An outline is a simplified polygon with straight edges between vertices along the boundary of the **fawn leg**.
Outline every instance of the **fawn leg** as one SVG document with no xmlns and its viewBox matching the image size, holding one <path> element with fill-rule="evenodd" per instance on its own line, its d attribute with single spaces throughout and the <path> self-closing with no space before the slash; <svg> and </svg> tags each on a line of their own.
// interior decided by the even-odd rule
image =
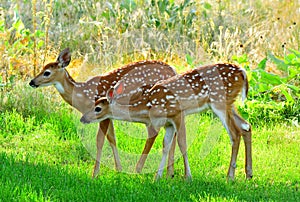
<svg viewBox="0 0 300 202">
<path fill-rule="evenodd" d="M 184 116 L 182 115 L 179 116 L 179 121 L 181 122 L 177 123 L 177 130 L 178 132 L 177 139 L 180 150 L 183 156 L 184 161 L 185 173 L 185 177 L 187 180 L 191 180 L 192 178 L 191 172 L 188 160 L 187 150 L 186 135 L 186 130 L 184 120 Z"/>
<path fill-rule="evenodd" d="M 221 107 L 211 103 L 211 107 L 215 114 L 219 117 L 227 131 L 230 137 L 232 147 L 230 165 L 228 170 L 227 179 L 234 179 L 235 172 L 236 166 L 236 161 L 238 153 L 240 142 L 240 136 L 241 132 L 239 128 L 236 124 L 234 117 L 234 113 L 231 111 L 232 107 L 230 106 L 221 106 Z"/>
<path fill-rule="evenodd" d="M 245 160 L 245 171 L 246 177 L 247 179 L 251 179 L 253 177 L 252 170 L 252 138 L 251 125 L 244 120 L 237 112 L 233 107 L 232 111 L 233 111 L 235 121 L 242 132 L 242 136 L 244 141 L 245 147 L 245 155 L 246 159 Z"/>
<path fill-rule="evenodd" d="M 145 161 L 151 149 L 156 138 L 158 134 L 158 132 L 151 126 L 147 126 L 148 135 L 145 146 L 144 147 L 142 154 L 136 166 L 136 172 L 139 173 L 141 172 L 143 167 L 145 163 Z"/>
<path fill-rule="evenodd" d="M 106 132 L 107 132 L 109 121 L 105 120 L 99 123 L 99 125 L 96 140 L 96 144 L 97 150 L 96 155 L 96 159 L 93 172 L 93 178 L 97 177 L 98 174 L 100 169 L 100 162 L 102 151 L 103 146 Z"/>
<path fill-rule="evenodd" d="M 163 146 L 163 152 L 162 159 L 160 163 L 159 168 L 155 177 L 156 180 L 160 179 L 162 176 L 163 170 L 166 163 L 167 156 L 170 149 L 175 132 L 175 129 L 173 125 L 170 125 L 165 127 L 166 129 L 166 133 L 164 137 Z"/>
<path fill-rule="evenodd" d="M 109 122 L 108 127 L 107 136 L 106 136 L 109 142 L 113 152 L 115 164 L 115 167 L 117 171 L 121 171 L 122 169 L 121 162 L 120 164 L 120 159 L 116 145 L 116 139 L 114 131 L 113 121 L 109 119 L 108 118 Z"/>
<path fill-rule="evenodd" d="M 167 175 L 169 177 L 173 178 L 174 176 L 174 161 L 175 149 L 176 145 L 177 133 L 175 133 L 172 143 L 169 153 L 168 160 Z"/>
</svg>

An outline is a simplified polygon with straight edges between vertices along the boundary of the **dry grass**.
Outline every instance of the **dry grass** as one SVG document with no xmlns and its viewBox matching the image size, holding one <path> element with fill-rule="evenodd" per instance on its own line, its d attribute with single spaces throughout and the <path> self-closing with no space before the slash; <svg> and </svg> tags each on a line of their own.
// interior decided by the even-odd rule
<svg viewBox="0 0 300 202">
<path fill-rule="evenodd" d="M 60 50 L 68 46 L 73 52 L 73 58 L 79 58 L 73 64 L 82 68 L 82 65 L 87 65 L 89 70 L 87 74 L 92 75 L 102 73 L 110 69 L 133 61 L 145 59 L 156 59 L 165 61 L 173 65 L 180 71 L 190 67 L 185 60 L 187 54 L 194 58 L 194 64 L 209 63 L 220 61 L 232 61 L 232 56 L 246 54 L 249 59 L 251 67 L 256 67 L 257 63 L 266 57 L 266 53 L 270 51 L 279 56 L 283 56 L 287 48 L 299 49 L 300 37 L 299 21 L 300 17 L 299 1 L 274 1 L 270 0 L 246 1 L 239 0 L 235 1 L 205 1 L 210 4 L 199 3 L 195 1 L 190 5 L 181 10 L 173 12 L 174 8 L 169 5 L 164 10 L 157 4 L 152 7 L 150 1 L 139 1 L 130 10 L 126 10 L 120 1 L 101 2 L 95 1 L 87 1 L 79 2 L 74 0 L 66 1 L 49 1 L 34 0 L 30 3 L 18 1 L 7 2 L 2 5 L 0 19 L 5 22 L 4 30 L 1 30 L 0 49 L 3 59 L 0 63 L 3 80 L 13 74 L 20 75 L 24 78 L 34 74 L 34 60 L 37 60 L 37 70 L 51 58 L 55 58 Z M 18 15 L 31 36 L 18 35 L 19 32 L 11 28 Z M 88 77 L 76 68 L 75 77 L 79 75 L 83 79 Z M 29 44 L 33 42 L 42 43 L 40 47 L 35 48 Z M 42 35 L 33 35 L 35 29 L 43 33 Z M 185 1 L 175 1 L 175 5 L 180 6 Z M 16 46 L 16 41 L 22 41 L 23 46 Z M 177 19 L 170 27 L 172 17 Z M 273 69 L 273 65 L 268 63 L 269 69 Z M 188 21 L 193 14 L 192 20 Z"/>
</svg>

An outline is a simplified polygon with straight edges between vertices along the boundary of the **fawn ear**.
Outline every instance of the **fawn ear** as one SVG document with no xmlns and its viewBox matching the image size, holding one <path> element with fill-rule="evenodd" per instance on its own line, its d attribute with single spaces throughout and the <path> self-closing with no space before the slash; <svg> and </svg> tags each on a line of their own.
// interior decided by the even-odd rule
<svg viewBox="0 0 300 202">
<path fill-rule="evenodd" d="M 124 82 L 123 81 L 120 81 L 115 85 L 114 89 L 115 95 L 121 95 L 123 93 L 124 89 Z"/>
<path fill-rule="evenodd" d="M 108 102 L 111 103 L 113 99 L 114 91 L 114 90 L 115 89 L 111 88 L 107 91 L 106 95 Z"/>
<path fill-rule="evenodd" d="M 106 96 L 108 100 L 110 103 L 117 97 L 123 93 L 124 87 L 124 83 L 121 81 L 120 81 L 113 87 L 115 88 L 110 88 L 107 92 Z"/>
<path fill-rule="evenodd" d="M 58 63 L 60 67 L 64 68 L 68 66 L 71 60 L 71 54 L 69 48 L 67 48 L 62 51 L 61 52 L 58 57 L 57 60 Z"/>
</svg>

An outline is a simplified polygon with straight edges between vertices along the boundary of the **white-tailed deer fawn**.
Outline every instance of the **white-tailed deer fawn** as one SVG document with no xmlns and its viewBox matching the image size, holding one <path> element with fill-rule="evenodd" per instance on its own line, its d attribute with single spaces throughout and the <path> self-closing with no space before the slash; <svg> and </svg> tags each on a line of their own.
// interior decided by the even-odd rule
<svg viewBox="0 0 300 202">
<path fill-rule="evenodd" d="M 137 86 L 146 84 L 149 85 L 154 85 L 157 81 L 169 78 L 177 74 L 174 69 L 165 63 L 158 61 L 142 61 L 130 64 L 102 75 L 94 77 L 85 82 L 76 82 L 69 74 L 65 68 L 68 66 L 71 60 L 71 54 L 68 48 L 60 53 L 56 61 L 45 65 L 42 70 L 35 78 L 30 81 L 29 85 L 36 88 L 38 87 L 54 85 L 64 100 L 72 106 L 82 113 L 89 111 L 94 105 L 97 99 L 106 95 L 107 91 L 114 86 L 120 80 L 126 78 L 129 80 L 133 80 Z M 100 122 L 97 137 L 97 148 L 96 161 L 93 173 L 93 178 L 99 173 L 100 165 L 100 160 L 105 134 L 113 151 L 116 169 L 121 170 L 122 169 L 116 145 L 115 135 L 112 121 L 109 119 L 104 119 Z M 136 171 L 140 172 L 143 166 L 147 156 L 158 133 L 157 130 L 155 130 L 151 126 L 147 127 L 148 133 L 148 137 L 141 157 L 136 167 Z"/>
<path fill-rule="evenodd" d="M 87 123 L 95 121 L 101 121 L 108 118 L 113 119 L 141 122 L 159 129 L 162 125 L 166 127 L 166 133 L 164 141 L 163 157 L 157 175 L 159 178 L 161 176 L 167 153 L 169 149 L 174 132 L 177 131 L 179 145 L 184 157 L 186 177 L 190 177 L 189 167 L 186 154 L 186 145 L 185 128 L 183 124 L 184 118 L 183 116 L 199 112 L 205 109 L 210 108 L 219 117 L 230 137 L 232 149 L 229 169 L 227 175 L 229 179 L 234 179 L 236 164 L 236 160 L 240 143 L 240 138 L 242 135 L 245 143 L 246 162 L 245 160 L 245 172 L 247 178 L 252 178 L 252 155 L 251 128 L 250 124 L 240 117 L 234 107 L 234 103 L 241 91 L 242 99 L 246 99 L 248 90 L 248 81 L 245 71 L 237 66 L 230 64 L 216 64 L 201 67 L 173 77 L 164 81 L 160 81 L 153 86 L 144 86 L 138 89 L 131 89 L 127 80 L 122 80 L 112 89 L 108 92 L 107 96 L 96 101 L 95 106 L 81 118 L 82 122 Z"/>
</svg>

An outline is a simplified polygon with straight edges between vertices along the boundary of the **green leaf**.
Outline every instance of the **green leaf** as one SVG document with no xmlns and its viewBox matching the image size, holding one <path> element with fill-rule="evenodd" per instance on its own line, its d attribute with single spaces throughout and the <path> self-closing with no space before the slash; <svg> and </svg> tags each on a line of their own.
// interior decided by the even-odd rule
<svg viewBox="0 0 300 202">
<path fill-rule="evenodd" d="M 40 48 L 44 46 L 44 42 L 45 41 L 41 40 L 39 42 L 38 40 L 37 48 Z"/>
<path fill-rule="evenodd" d="M 14 83 L 14 82 L 16 75 L 12 75 L 9 77 L 9 81 L 11 84 Z"/>
<path fill-rule="evenodd" d="M 205 9 L 210 10 L 212 7 L 212 5 L 206 2 L 205 3 L 204 1 L 203 6 Z"/>
<path fill-rule="evenodd" d="M 288 65 L 282 60 L 276 57 L 270 52 L 268 52 L 268 57 L 272 62 L 276 64 L 277 68 L 284 71 L 287 71 L 288 67 Z"/>
<path fill-rule="evenodd" d="M 300 58 L 300 52 L 296 50 L 292 49 L 288 49 L 289 51 L 293 53 L 299 58 Z"/>
<path fill-rule="evenodd" d="M 157 3 L 160 13 L 163 13 L 167 11 L 167 6 L 169 5 L 169 1 L 163 0 L 165 1 L 158 1 Z"/>
<path fill-rule="evenodd" d="M 288 72 L 289 74 L 288 73 L 288 78 L 289 80 L 294 78 L 299 74 L 300 74 L 299 70 L 298 69 L 294 67 L 290 67 Z"/>
<path fill-rule="evenodd" d="M 248 58 L 247 54 L 243 54 L 242 56 L 235 56 L 237 55 L 232 56 L 232 60 L 238 62 L 240 64 L 242 64 L 248 62 Z"/>
<path fill-rule="evenodd" d="M 137 5 L 134 0 L 123 0 L 120 5 L 120 8 L 124 8 L 130 12 L 131 12 L 131 11 L 136 9 Z"/>
<path fill-rule="evenodd" d="M 266 66 L 267 58 L 264 58 L 263 61 L 262 59 L 258 65 L 258 68 L 264 70 L 265 70 Z"/>
<path fill-rule="evenodd" d="M 288 83 L 287 87 L 296 92 L 300 92 L 300 88 L 294 85 L 289 85 Z"/>
<path fill-rule="evenodd" d="M 2 19 L 0 19 L 0 32 L 4 32 L 5 30 L 5 21 Z"/>
<path fill-rule="evenodd" d="M 267 72 L 263 70 L 259 70 L 260 76 L 260 81 L 263 83 L 275 85 L 279 85 L 283 83 L 285 80 L 285 79 L 280 77 L 280 76 L 273 74 Z"/>
<path fill-rule="evenodd" d="M 257 83 L 258 91 L 261 92 L 265 92 L 269 90 L 270 89 L 268 85 L 264 83 L 259 83 L 258 85 Z"/>
<path fill-rule="evenodd" d="M 192 66 L 194 61 L 194 58 L 191 58 L 193 57 L 188 54 L 186 54 L 186 60 L 188 64 Z"/>
<path fill-rule="evenodd" d="M 280 90 L 281 90 L 282 93 L 285 97 L 289 103 L 294 103 L 294 99 L 293 98 L 287 91 L 285 86 L 281 86 Z"/>
<path fill-rule="evenodd" d="M 45 36 L 45 33 L 44 32 L 40 30 L 36 30 L 35 35 L 37 38 L 40 38 Z"/>
<path fill-rule="evenodd" d="M 22 21 L 20 21 L 22 20 L 18 18 L 13 24 L 12 27 L 15 28 L 17 33 L 21 33 L 21 29 L 22 31 L 25 27 Z"/>
</svg>

